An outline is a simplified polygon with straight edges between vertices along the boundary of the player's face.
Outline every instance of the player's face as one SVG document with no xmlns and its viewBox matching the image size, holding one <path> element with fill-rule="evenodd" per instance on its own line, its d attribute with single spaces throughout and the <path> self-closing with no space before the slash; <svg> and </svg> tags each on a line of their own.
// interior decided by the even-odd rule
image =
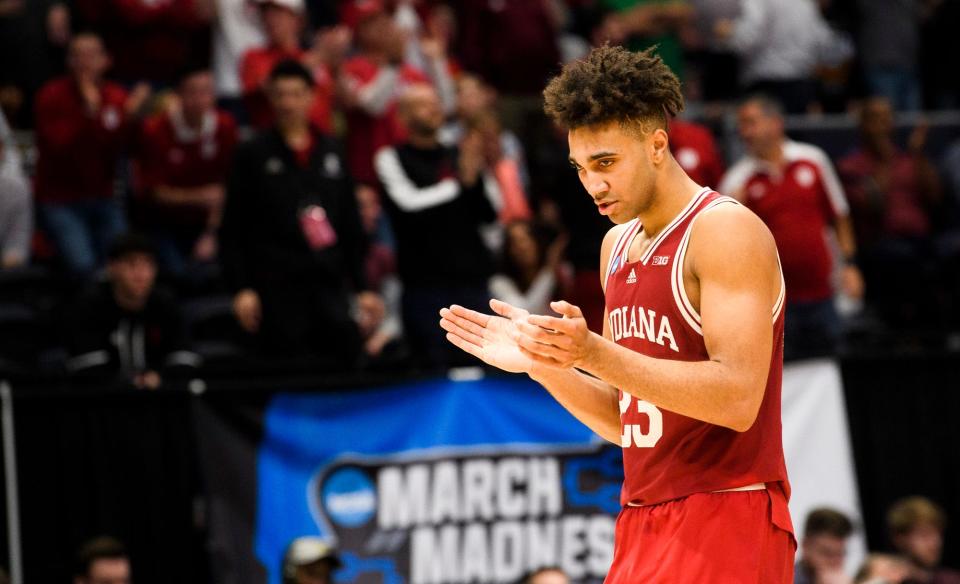
<svg viewBox="0 0 960 584">
<path fill-rule="evenodd" d="M 823 534 L 805 538 L 802 549 L 804 561 L 817 573 L 835 571 L 842 568 L 846 554 L 846 539 Z"/>
<path fill-rule="evenodd" d="M 568 137 L 571 164 L 577 171 L 581 182 L 597 206 L 600 213 L 609 217 L 614 223 L 621 224 L 631 220 L 650 208 L 653 202 L 654 185 L 657 169 L 655 159 L 662 158 L 666 143 L 666 134 L 660 129 L 642 134 L 637 130 L 614 123 L 601 126 L 583 127 L 570 130 Z"/>
</svg>

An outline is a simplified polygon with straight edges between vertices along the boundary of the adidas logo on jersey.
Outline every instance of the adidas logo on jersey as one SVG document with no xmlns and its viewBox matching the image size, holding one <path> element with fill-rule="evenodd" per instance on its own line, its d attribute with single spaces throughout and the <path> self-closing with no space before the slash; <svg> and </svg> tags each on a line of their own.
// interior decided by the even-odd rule
<svg viewBox="0 0 960 584">
<path fill-rule="evenodd" d="M 627 284 L 632 284 L 636 282 L 637 280 L 636 274 L 634 269 L 632 267 L 626 281 Z"/>
<path fill-rule="evenodd" d="M 652 256 L 652 265 L 663 266 L 668 264 L 669 260 L 669 256 Z"/>
</svg>

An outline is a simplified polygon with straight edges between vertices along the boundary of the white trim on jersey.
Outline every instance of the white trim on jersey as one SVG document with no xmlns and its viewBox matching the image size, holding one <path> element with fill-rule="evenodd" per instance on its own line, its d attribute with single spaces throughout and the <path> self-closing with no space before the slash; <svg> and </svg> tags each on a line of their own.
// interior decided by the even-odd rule
<svg viewBox="0 0 960 584">
<path fill-rule="evenodd" d="M 645 266 L 657 248 L 673 230 L 691 214 L 705 197 L 712 191 L 709 187 L 703 187 L 691 200 L 679 215 L 672 220 L 657 236 L 640 258 L 640 262 Z M 632 244 L 632 239 L 627 245 L 627 250 Z"/>
<path fill-rule="evenodd" d="M 627 223 L 625 228 L 616 239 L 607 263 L 604 282 L 606 287 L 612 274 L 612 269 L 618 258 L 620 258 L 620 262 L 618 265 L 622 264 L 622 245 L 625 239 L 627 239 L 632 230 L 636 228 L 639 223 L 639 219 L 634 219 Z"/>
<path fill-rule="evenodd" d="M 686 292 L 683 280 L 683 266 L 687 249 L 694 225 L 697 219 L 717 206 L 724 204 L 739 204 L 735 199 L 725 196 L 721 196 L 708 204 L 691 220 L 678 247 L 672 268 L 671 277 L 671 283 L 677 308 L 692 329 L 702 336 L 702 322 L 700 314 L 693 306 Z"/>
<path fill-rule="evenodd" d="M 773 310 L 773 320 L 775 323 L 778 317 L 785 304 L 786 293 L 786 287 L 779 256 L 777 252 L 778 271 L 780 275 L 781 286 L 777 301 L 775 302 Z"/>
<path fill-rule="evenodd" d="M 713 208 L 726 203 L 739 204 L 735 199 L 723 196 L 709 203 L 690 223 L 679 246 L 673 263 L 671 275 L 671 284 L 676 304 L 681 314 L 694 331 L 702 336 L 702 319 L 700 314 L 693 306 L 686 292 L 682 275 L 682 269 L 693 226 L 698 218 Z M 785 293 L 786 287 L 780 262 L 779 254 L 777 254 L 778 269 L 781 285 L 778 297 L 772 308 L 772 319 L 775 323 L 785 303 Z"/>
</svg>

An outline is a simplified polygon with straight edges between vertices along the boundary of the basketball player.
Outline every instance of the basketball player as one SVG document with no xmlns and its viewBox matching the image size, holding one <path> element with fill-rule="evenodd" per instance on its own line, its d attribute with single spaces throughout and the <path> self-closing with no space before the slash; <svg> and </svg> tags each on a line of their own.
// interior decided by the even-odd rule
<svg viewBox="0 0 960 584">
<path fill-rule="evenodd" d="M 616 223 L 602 242 L 601 273 L 607 303 L 603 337 L 589 331 L 579 308 L 563 301 L 550 304 L 560 317 L 534 315 L 492 299 L 492 317 L 456 306 L 441 310 L 441 324 L 450 342 L 487 363 L 508 371 L 526 373 L 545 387 L 567 410 L 605 439 L 622 446 L 625 475 L 608 584 L 662 583 L 771 584 L 791 582 L 796 545 L 787 508 L 789 490 L 782 449 L 780 412 L 784 287 L 773 237 L 761 221 L 744 206 L 690 180 L 670 154 L 668 120 L 684 107 L 678 80 L 655 54 L 602 46 L 584 60 L 567 65 L 545 90 L 546 112 L 567 128 L 571 162 L 599 211 Z"/>
</svg>

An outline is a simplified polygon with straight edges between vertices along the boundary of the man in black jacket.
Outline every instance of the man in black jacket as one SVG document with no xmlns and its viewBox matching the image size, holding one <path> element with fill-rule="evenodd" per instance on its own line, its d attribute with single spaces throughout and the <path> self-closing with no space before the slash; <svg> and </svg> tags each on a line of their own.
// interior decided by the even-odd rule
<svg viewBox="0 0 960 584">
<path fill-rule="evenodd" d="M 70 356 L 66 364 L 69 373 L 81 379 L 118 382 L 146 389 L 156 389 L 171 376 L 186 376 L 201 363 L 199 356 L 187 350 L 183 318 L 174 297 L 167 292 L 155 288 L 157 266 L 151 242 L 141 235 L 131 233 L 120 237 L 112 244 L 108 254 L 108 281 L 94 286 L 80 297 L 67 318 L 67 346 Z"/>
<path fill-rule="evenodd" d="M 276 125 L 237 149 L 227 189 L 227 201 L 221 228 L 221 255 L 225 276 L 235 291 L 234 310 L 241 327 L 258 338 L 261 349 L 266 356 L 309 357 L 325 369 L 350 369 L 356 362 L 361 350 L 361 330 L 353 317 L 351 305 L 355 299 L 360 321 L 365 329 L 376 325 L 383 313 L 382 300 L 367 289 L 364 274 L 365 239 L 358 213 L 353 184 L 338 143 L 309 126 L 309 113 L 314 95 L 312 75 L 295 60 L 277 64 L 270 76 L 267 89 L 276 117 Z"/>
<path fill-rule="evenodd" d="M 423 365 L 457 365 L 463 358 L 451 350 L 436 322 L 440 308 L 454 302 L 485 310 L 488 296 L 488 281 L 493 272 L 493 259 L 480 230 L 496 220 L 501 195 L 495 179 L 488 171 L 487 145 L 479 132 L 467 132 L 457 149 L 441 146 L 437 134 L 444 120 L 439 96 L 431 85 L 423 84 L 409 87 L 400 98 L 399 113 L 408 131 L 407 143 L 381 149 L 375 156 L 374 164 L 385 195 L 384 200 L 396 238 L 399 275 L 404 287 L 403 298 L 404 333 L 415 355 Z"/>
</svg>

